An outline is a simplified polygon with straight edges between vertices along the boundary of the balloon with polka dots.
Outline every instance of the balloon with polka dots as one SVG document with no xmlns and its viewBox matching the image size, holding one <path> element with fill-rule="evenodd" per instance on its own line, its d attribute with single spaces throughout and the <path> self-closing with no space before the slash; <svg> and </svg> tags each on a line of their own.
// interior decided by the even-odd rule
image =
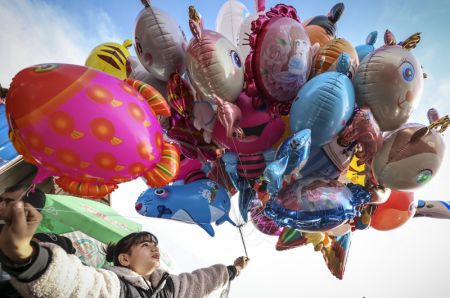
<svg viewBox="0 0 450 298">
<path fill-rule="evenodd" d="M 144 176 L 150 186 L 157 187 L 166 185 L 177 175 L 179 164 L 179 155 L 177 147 L 163 139 L 163 131 L 158 121 L 157 115 L 170 116 L 170 109 L 163 96 L 151 86 L 137 80 L 130 79 L 123 81 L 100 71 L 82 66 L 67 64 L 41 64 L 24 69 L 14 77 L 8 96 L 6 110 L 12 143 L 25 160 L 37 166 L 38 172 L 33 182 L 37 184 L 49 176 L 57 176 L 56 183 L 66 191 L 75 195 L 94 198 L 100 198 L 113 191 L 119 183 Z"/>
</svg>

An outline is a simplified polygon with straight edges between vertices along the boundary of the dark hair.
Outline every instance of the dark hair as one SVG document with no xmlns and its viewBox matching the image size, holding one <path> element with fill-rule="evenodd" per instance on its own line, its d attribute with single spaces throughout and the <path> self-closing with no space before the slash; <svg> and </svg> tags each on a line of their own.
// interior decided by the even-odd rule
<svg viewBox="0 0 450 298">
<path fill-rule="evenodd" d="M 33 237 L 34 238 L 41 242 L 44 242 L 56 244 L 66 251 L 66 253 L 71 254 L 75 254 L 76 250 L 73 246 L 72 241 L 67 237 L 61 235 L 53 234 L 40 233 L 36 233 Z"/>
<path fill-rule="evenodd" d="M 155 245 L 158 245 L 158 239 L 152 233 L 148 232 L 137 232 L 129 234 L 120 240 L 115 244 L 113 243 L 109 243 L 105 250 L 106 256 L 106 261 L 111 262 L 116 266 L 121 266 L 121 265 L 118 259 L 119 255 L 123 253 L 129 253 L 132 247 L 141 243 L 148 241 L 155 243 Z"/>
<path fill-rule="evenodd" d="M 23 198 L 23 202 L 25 203 L 29 203 L 31 205 L 39 211 L 44 207 L 46 199 L 45 193 L 42 191 L 37 187 L 35 187 L 34 190 L 30 190 Z M 28 190 L 30 187 L 30 185 L 22 184 L 20 183 L 7 187 L 4 192 L 15 192 L 19 190 Z"/>
</svg>

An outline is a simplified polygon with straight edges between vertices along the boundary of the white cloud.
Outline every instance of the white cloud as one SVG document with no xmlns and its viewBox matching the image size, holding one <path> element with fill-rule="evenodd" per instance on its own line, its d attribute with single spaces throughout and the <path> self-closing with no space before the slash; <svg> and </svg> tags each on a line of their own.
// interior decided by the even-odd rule
<svg viewBox="0 0 450 298">
<path fill-rule="evenodd" d="M 123 38 L 117 36 L 114 32 L 114 27 L 108 14 L 102 11 L 97 11 L 95 16 L 83 18 L 90 24 L 84 24 L 83 28 L 90 28 L 89 32 L 85 32 L 75 23 L 70 22 L 70 15 L 62 9 L 43 2 L 23 0 L 19 1 L 1 1 L 0 18 L 2 25 L 2 30 L 0 36 L 0 81 L 3 86 L 8 86 L 13 76 L 22 69 L 31 65 L 42 63 L 53 62 L 83 64 L 92 48 L 103 42 L 112 41 L 122 42 Z"/>
</svg>

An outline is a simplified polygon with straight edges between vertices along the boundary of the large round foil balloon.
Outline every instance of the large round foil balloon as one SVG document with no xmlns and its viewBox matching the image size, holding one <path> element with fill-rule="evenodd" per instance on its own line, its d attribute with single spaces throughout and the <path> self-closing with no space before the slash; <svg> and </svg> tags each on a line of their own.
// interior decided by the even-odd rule
<svg viewBox="0 0 450 298">
<path fill-rule="evenodd" d="M 406 123 L 414 108 L 418 103 L 421 97 L 423 84 L 423 74 L 420 62 L 416 58 L 411 52 L 411 49 L 415 47 L 420 40 L 420 35 L 416 33 L 398 45 L 394 37 L 391 32 L 386 31 L 385 38 L 385 45 L 371 53 L 362 61 L 354 76 L 354 83 L 357 101 L 358 106 L 368 105 L 369 106 L 382 131 L 390 131 L 399 128 L 402 124 Z"/>
<path fill-rule="evenodd" d="M 128 49 L 132 44 L 131 40 L 127 39 L 121 44 L 110 42 L 99 45 L 93 49 L 86 60 L 85 65 L 105 72 L 114 76 L 122 80 L 127 77 L 127 59 L 130 55 Z"/>
<path fill-rule="evenodd" d="M 370 224 L 374 229 L 385 231 L 392 230 L 401 226 L 414 216 L 416 209 L 414 199 L 414 192 L 405 192 L 393 190 L 392 191 L 388 199 L 385 203 L 378 206 L 372 216 L 372 219 Z"/>
<path fill-rule="evenodd" d="M 250 37 L 250 45 L 252 49 L 246 60 L 246 69 L 247 95 L 252 96 L 260 95 L 272 103 L 281 102 L 288 105 L 296 96 L 301 87 L 306 83 L 310 72 L 313 52 L 309 38 L 300 22 L 295 7 L 279 4 L 264 15 L 260 16 L 252 25 L 252 33 Z M 283 114 L 287 114 L 288 110 L 280 111 Z"/>
<path fill-rule="evenodd" d="M 326 72 L 315 77 L 306 83 L 300 91 L 290 110 L 290 126 L 293 133 L 297 132 L 306 128 L 311 129 L 312 141 L 311 146 L 316 147 L 321 146 L 337 135 L 347 124 L 354 111 L 355 97 L 353 86 L 351 81 L 346 75 L 350 66 L 350 57 L 343 53 L 340 58 L 340 72 Z"/>
<path fill-rule="evenodd" d="M 399 190 L 410 190 L 426 184 L 437 174 L 443 159 L 445 151 L 445 143 L 440 133 L 434 129 L 429 129 L 425 126 L 420 124 L 409 124 L 387 135 L 384 140 L 384 144 L 374 157 L 373 164 L 373 171 L 378 183 L 386 187 Z M 427 134 L 421 134 L 424 130 Z"/>
<path fill-rule="evenodd" d="M 178 69 L 180 73 L 184 73 L 185 57 L 185 52 L 187 41 L 183 31 L 174 19 L 164 12 L 148 4 L 146 0 L 142 0 L 146 7 L 141 11 L 137 17 L 134 34 L 135 38 L 135 49 L 138 57 L 143 66 L 156 78 L 163 81 L 168 81 L 170 75 Z"/>
<path fill-rule="evenodd" d="M 370 200 L 370 193 L 361 186 L 353 184 L 346 185 L 336 181 L 307 179 L 305 180 L 297 180 L 287 186 L 282 188 L 275 199 L 267 203 L 265 211 L 266 215 L 273 220 L 280 226 L 289 226 L 304 231 L 326 231 L 334 228 L 357 215 L 356 207 L 366 203 Z"/>
<path fill-rule="evenodd" d="M 346 40 L 342 38 L 337 38 L 331 40 L 321 47 L 317 53 L 314 59 L 313 64 L 311 71 L 311 76 L 315 76 L 321 73 L 328 71 L 335 71 L 339 55 L 345 52 L 347 54 L 350 56 L 351 67 L 350 67 L 349 71 L 353 76 L 359 64 L 359 61 L 357 53 L 354 47 Z"/>
<path fill-rule="evenodd" d="M 241 92 L 244 85 L 244 68 L 243 61 L 238 52 L 237 48 L 228 39 L 218 32 L 203 29 L 201 25 L 201 21 L 197 13 L 193 7 L 190 7 L 190 26 L 194 36 L 189 43 L 187 51 L 186 64 L 188 74 L 191 82 L 198 92 L 200 98 L 213 100 L 216 96 L 228 102 L 234 102 Z"/>
<path fill-rule="evenodd" d="M 321 47 L 329 41 L 335 37 L 336 31 L 336 23 L 340 18 L 344 10 L 344 3 L 336 3 L 331 9 L 327 15 L 316 16 L 305 21 L 303 24 L 312 44 L 319 43 Z"/>
<path fill-rule="evenodd" d="M 99 71 L 87 67 L 67 64 L 42 64 L 21 70 L 14 78 L 7 99 L 7 115 L 10 120 L 11 138 L 16 148 L 26 159 L 38 166 L 38 173 L 33 182 L 38 183 L 48 176 L 58 176 L 56 183 L 69 193 L 89 197 L 102 197 L 115 189 L 119 183 L 131 180 L 143 175 L 150 185 L 167 185 L 177 173 L 179 160 L 177 148 L 163 140 L 163 132 L 155 114 L 166 116 L 170 115 L 169 106 L 158 92 L 142 82 L 130 80 L 125 82 Z"/>
</svg>

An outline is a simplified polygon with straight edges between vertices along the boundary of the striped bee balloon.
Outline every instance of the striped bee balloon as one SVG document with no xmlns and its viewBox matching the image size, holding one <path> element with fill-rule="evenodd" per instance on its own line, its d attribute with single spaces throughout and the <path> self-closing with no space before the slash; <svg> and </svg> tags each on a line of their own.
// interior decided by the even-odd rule
<svg viewBox="0 0 450 298">
<path fill-rule="evenodd" d="M 101 44 L 94 48 L 89 55 L 85 63 L 86 66 L 94 68 L 100 70 L 116 77 L 122 80 L 127 77 L 127 59 L 130 55 L 128 48 L 132 45 L 132 41 L 128 39 L 121 44 L 113 42 L 109 42 Z"/>
</svg>

